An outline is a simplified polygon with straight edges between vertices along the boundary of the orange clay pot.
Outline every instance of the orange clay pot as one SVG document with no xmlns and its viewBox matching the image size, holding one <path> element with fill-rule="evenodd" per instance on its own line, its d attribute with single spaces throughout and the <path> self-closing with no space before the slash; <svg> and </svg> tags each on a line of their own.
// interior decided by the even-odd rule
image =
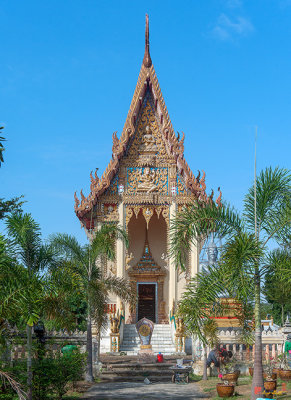
<svg viewBox="0 0 291 400">
<path fill-rule="evenodd" d="M 280 370 L 279 373 L 279 377 L 283 380 L 291 380 L 291 370 Z"/>
<path fill-rule="evenodd" d="M 276 389 L 277 385 L 277 381 L 275 380 L 268 380 L 270 381 L 265 381 L 264 383 L 264 387 L 267 392 L 274 392 Z"/>
<path fill-rule="evenodd" d="M 223 383 L 218 383 L 216 386 L 218 395 L 219 397 L 226 398 L 233 396 L 235 386 L 229 384 L 227 385 Z"/>
</svg>

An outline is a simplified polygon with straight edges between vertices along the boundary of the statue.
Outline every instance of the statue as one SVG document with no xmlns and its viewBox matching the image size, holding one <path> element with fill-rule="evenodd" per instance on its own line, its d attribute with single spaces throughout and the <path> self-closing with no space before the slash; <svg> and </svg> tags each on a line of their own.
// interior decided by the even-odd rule
<svg viewBox="0 0 291 400">
<path fill-rule="evenodd" d="M 156 152 L 157 150 L 157 146 L 155 140 L 155 139 L 152 134 L 151 130 L 149 126 L 146 126 L 145 131 L 145 132 L 142 136 L 142 144 L 140 148 L 140 150 L 147 152 L 152 152 L 152 151 Z"/>
<path fill-rule="evenodd" d="M 209 265 L 215 265 L 217 261 L 218 251 L 217 247 L 212 238 L 212 242 L 209 245 L 206 251 L 208 258 Z"/>
<path fill-rule="evenodd" d="M 118 324 L 119 320 L 115 315 L 114 315 L 110 317 L 110 321 L 111 325 L 110 327 L 112 335 L 113 334 L 115 334 L 119 332 Z"/>
<path fill-rule="evenodd" d="M 125 262 L 125 267 L 127 271 L 131 266 L 129 264 L 134 258 L 133 254 L 132 253 L 131 251 L 130 255 L 127 251 L 126 253 Z"/>
<path fill-rule="evenodd" d="M 138 177 L 138 182 L 137 189 L 141 191 L 145 191 L 146 193 L 150 193 L 156 190 L 157 189 L 156 180 L 156 174 L 155 169 L 151 171 L 150 167 L 145 167 L 144 170 L 139 172 Z"/>
<path fill-rule="evenodd" d="M 199 264 L 199 267 L 200 271 L 207 272 L 209 266 L 213 266 L 217 265 L 218 254 L 218 250 L 216 244 L 215 245 L 214 240 L 213 233 L 211 237 L 211 241 L 209 244 L 206 249 L 207 259 L 208 260 L 201 260 Z"/>
</svg>

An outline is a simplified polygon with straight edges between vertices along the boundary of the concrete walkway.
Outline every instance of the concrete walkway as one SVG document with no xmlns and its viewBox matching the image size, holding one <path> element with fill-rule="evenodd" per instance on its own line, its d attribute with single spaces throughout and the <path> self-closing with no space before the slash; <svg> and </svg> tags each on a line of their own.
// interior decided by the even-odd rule
<svg viewBox="0 0 291 400">
<path fill-rule="evenodd" d="M 196 383 L 183 384 L 163 383 L 154 383 L 150 384 L 126 382 L 109 382 L 107 383 L 100 383 L 93 386 L 84 394 L 83 399 L 94 400 L 94 399 L 103 400 L 115 400 L 119 399 L 138 400 L 165 400 L 172 399 L 195 400 L 208 398 L 208 396 L 201 391 Z"/>
</svg>

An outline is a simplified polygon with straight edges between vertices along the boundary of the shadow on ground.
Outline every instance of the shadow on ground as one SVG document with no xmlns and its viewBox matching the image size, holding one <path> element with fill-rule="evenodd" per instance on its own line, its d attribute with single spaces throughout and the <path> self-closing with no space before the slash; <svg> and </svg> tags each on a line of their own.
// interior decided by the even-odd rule
<svg viewBox="0 0 291 400">
<path fill-rule="evenodd" d="M 173 399 L 194 400 L 209 398 L 209 396 L 201 391 L 196 383 L 183 384 L 165 383 L 153 383 L 151 384 L 126 382 L 109 382 L 107 383 L 100 383 L 93 386 L 83 395 L 83 399 L 90 400 L 96 399 L 101 400 L 115 400 L 119 399 L 138 400 L 164 400 Z"/>
</svg>

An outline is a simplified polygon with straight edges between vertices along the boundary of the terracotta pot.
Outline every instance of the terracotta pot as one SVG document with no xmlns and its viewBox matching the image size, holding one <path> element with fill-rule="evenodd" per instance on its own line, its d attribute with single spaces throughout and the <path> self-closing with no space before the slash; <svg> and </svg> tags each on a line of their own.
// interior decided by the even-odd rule
<svg viewBox="0 0 291 400">
<path fill-rule="evenodd" d="M 254 376 L 253 375 L 254 368 L 253 367 L 249 367 L 249 372 L 250 376 Z"/>
<path fill-rule="evenodd" d="M 273 372 L 271 376 L 270 375 L 271 380 L 276 380 L 277 378 L 277 373 L 275 373 Z M 267 373 L 263 373 L 264 380 L 265 379 L 269 378 L 268 377 L 268 374 Z"/>
<path fill-rule="evenodd" d="M 277 378 L 279 375 L 280 368 L 273 368 L 273 371 L 272 372 L 277 374 Z"/>
<path fill-rule="evenodd" d="M 280 370 L 279 373 L 279 377 L 283 380 L 291 380 L 291 370 Z"/>
<path fill-rule="evenodd" d="M 277 381 L 275 380 L 269 380 L 264 382 L 264 387 L 267 392 L 272 392 L 276 390 L 277 385 Z"/>
<path fill-rule="evenodd" d="M 229 384 L 227 385 L 223 383 L 219 383 L 216 385 L 218 396 L 224 398 L 225 398 L 233 396 L 235 386 Z"/>
<path fill-rule="evenodd" d="M 232 373 L 229 373 L 225 374 L 222 376 L 222 380 L 228 381 L 230 385 L 231 384 L 236 385 L 238 377 L 238 375 L 236 371 Z"/>
</svg>

